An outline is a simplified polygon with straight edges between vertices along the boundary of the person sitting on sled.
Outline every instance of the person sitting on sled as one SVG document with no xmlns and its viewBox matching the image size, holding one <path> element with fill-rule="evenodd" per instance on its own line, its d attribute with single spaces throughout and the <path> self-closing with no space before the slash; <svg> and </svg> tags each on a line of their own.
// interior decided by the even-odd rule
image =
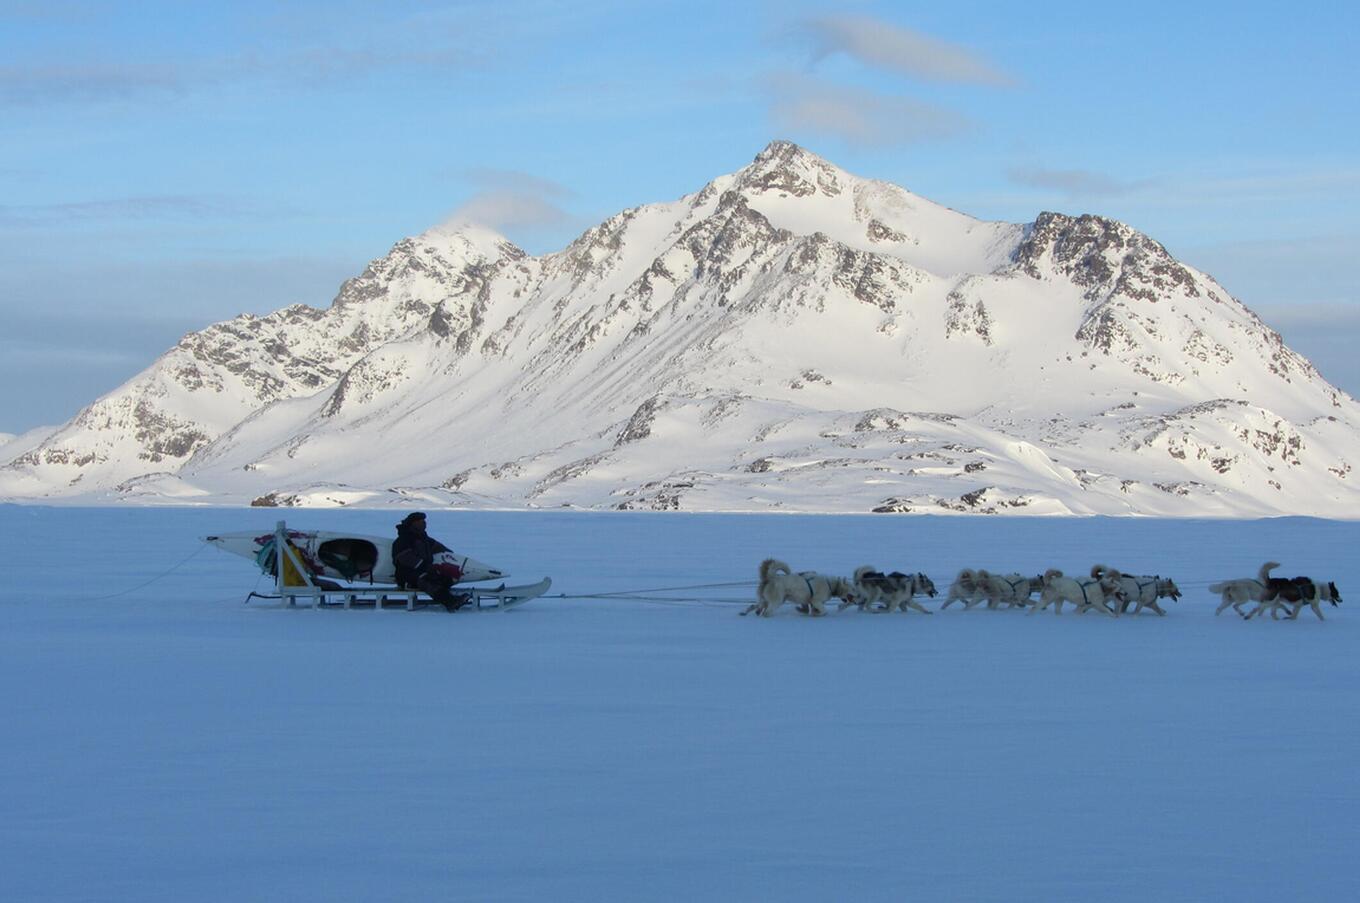
<svg viewBox="0 0 1360 903">
<path fill-rule="evenodd" d="M 392 544 L 392 555 L 395 566 L 397 584 L 400 588 L 420 590 L 452 611 L 467 603 L 467 598 L 453 593 L 451 588 L 457 577 L 445 565 L 436 565 L 435 556 L 450 551 L 446 546 L 426 534 L 426 514 L 415 512 L 406 516 L 396 527 L 398 537 Z"/>
</svg>

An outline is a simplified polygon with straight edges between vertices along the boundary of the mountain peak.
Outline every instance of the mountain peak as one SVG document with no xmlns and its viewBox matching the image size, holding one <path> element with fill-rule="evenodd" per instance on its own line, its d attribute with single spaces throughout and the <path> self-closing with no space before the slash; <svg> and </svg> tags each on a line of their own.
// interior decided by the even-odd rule
<svg viewBox="0 0 1360 903">
<path fill-rule="evenodd" d="M 756 155 L 752 163 L 758 165 L 773 162 L 782 165 L 786 165 L 796 160 L 805 159 L 825 164 L 825 160 L 795 143 L 784 139 L 774 139 Z"/>
<path fill-rule="evenodd" d="M 817 155 L 787 140 L 778 139 L 771 142 L 755 157 L 752 163 L 738 173 L 738 186 L 757 192 L 775 191 L 800 197 L 822 194 L 830 196 L 840 195 L 847 174 Z"/>
</svg>

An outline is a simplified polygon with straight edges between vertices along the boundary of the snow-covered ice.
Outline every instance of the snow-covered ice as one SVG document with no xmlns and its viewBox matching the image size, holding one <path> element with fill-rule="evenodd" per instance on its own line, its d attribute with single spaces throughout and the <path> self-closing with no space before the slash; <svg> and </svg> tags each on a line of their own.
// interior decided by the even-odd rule
<svg viewBox="0 0 1360 903">
<path fill-rule="evenodd" d="M 258 580 L 251 564 L 198 543 L 205 533 L 289 525 L 390 534 L 394 511 L 0 507 L 0 529 L 12 568 L 0 596 L 0 749 L 0 896 L 7 900 L 671 900 L 1350 900 L 1360 898 L 1355 858 L 1360 688 L 1357 524 L 1300 519 L 1236 521 L 431 512 L 431 534 L 529 581 L 551 574 L 554 590 L 573 595 L 743 581 L 771 554 L 801 568 L 848 573 L 861 564 L 926 571 L 943 587 L 959 566 L 1079 572 L 1095 562 L 1175 577 L 1186 595 L 1163 619 L 973 611 L 919 615 L 737 618 L 751 585 L 703 590 L 707 603 L 542 598 L 508 614 L 287 610 L 241 600 Z M 1215 617 L 1209 581 L 1254 573 L 1263 560 L 1336 581 L 1348 602 L 1290 623 Z"/>
</svg>

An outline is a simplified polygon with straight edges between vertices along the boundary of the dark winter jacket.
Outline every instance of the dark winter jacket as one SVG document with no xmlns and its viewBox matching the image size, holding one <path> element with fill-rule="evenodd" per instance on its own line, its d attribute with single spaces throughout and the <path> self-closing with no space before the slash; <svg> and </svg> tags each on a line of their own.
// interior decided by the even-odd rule
<svg viewBox="0 0 1360 903">
<path fill-rule="evenodd" d="M 397 585 L 402 588 L 415 588 L 419 576 L 431 567 L 435 553 L 450 551 L 446 546 L 425 534 L 424 530 L 412 529 L 404 523 L 397 526 L 398 537 L 392 544 L 392 555 L 395 566 Z"/>
</svg>

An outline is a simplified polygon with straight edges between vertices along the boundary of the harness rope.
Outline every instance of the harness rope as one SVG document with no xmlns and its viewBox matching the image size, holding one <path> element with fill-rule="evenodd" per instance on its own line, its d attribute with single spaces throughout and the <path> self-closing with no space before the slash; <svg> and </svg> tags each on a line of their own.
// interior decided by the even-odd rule
<svg viewBox="0 0 1360 903">
<path fill-rule="evenodd" d="M 198 555 L 208 547 L 206 544 L 201 544 L 197 549 L 169 569 L 137 585 L 115 593 L 100 596 L 88 597 L 79 597 L 79 601 L 101 601 L 121 597 L 141 589 L 166 577 L 178 570 Z"/>
</svg>

